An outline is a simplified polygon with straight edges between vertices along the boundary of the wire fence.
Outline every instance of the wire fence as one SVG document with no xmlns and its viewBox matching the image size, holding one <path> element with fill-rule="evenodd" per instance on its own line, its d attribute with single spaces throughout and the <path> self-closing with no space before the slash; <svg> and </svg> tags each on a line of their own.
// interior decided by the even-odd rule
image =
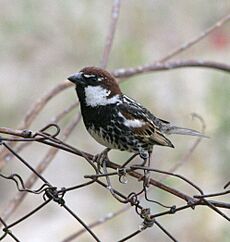
<svg viewBox="0 0 230 242">
<path fill-rule="evenodd" d="M 224 197 L 230 193 L 229 187 L 230 182 L 226 181 L 222 190 L 208 195 L 201 187 L 180 174 L 175 173 L 178 167 L 188 160 L 201 140 L 199 137 L 185 155 L 182 160 L 168 171 L 164 171 L 138 165 L 133 165 L 129 163 L 130 159 L 122 165 L 113 162 L 107 155 L 108 149 L 99 154 L 95 155 L 80 150 L 66 142 L 67 139 L 81 119 L 80 113 L 65 127 L 62 130 L 57 123 L 77 106 L 78 102 L 72 104 L 64 110 L 59 113 L 44 127 L 37 131 L 32 131 L 28 129 L 49 101 L 67 88 L 72 85 L 68 82 L 64 82 L 59 84 L 46 93 L 38 100 L 34 103 L 17 129 L 0 127 L 0 145 L 1 149 L 0 158 L 0 170 L 6 165 L 8 160 L 15 158 L 30 172 L 29 178 L 25 181 L 19 173 L 7 174 L 0 171 L 0 179 L 14 183 L 18 192 L 14 199 L 10 201 L 6 208 L 0 215 L 0 225 L 2 233 L 0 236 L 0 242 L 10 237 L 14 241 L 21 241 L 14 231 L 15 226 L 20 224 L 43 209 L 49 204 L 56 203 L 69 214 L 82 226 L 82 230 L 68 236 L 61 242 L 68 242 L 79 238 L 79 236 L 86 232 L 91 236 L 92 240 L 98 241 L 102 241 L 95 233 L 93 229 L 97 226 L 106 222 L 125 212 L 131 208 L 142 221 L 136 230 L 120 239 L 119 241 L 126 241 L 155 226 L 172 241 L 178 241 L 169 230 L 165 228 L 164 224 L 159 222 L 158 218 L 166 216 L 170 214 L 171 216 L 183 210 L 192 209 L 198 206 L 205 206 L 228 221 L 230 221 L 230 217 L 226 213 L 230 208 L 230 202 L 224 202 Z M 170 59 L 198 42 L 216 29 L 221 27 L 230 20 L 230 15 L 227 15 L 205 30 L 201 34 L 174 50 L 158 61 L 150 64 L 146 64 L 142 66 L 118 69 L 112 72 L 118 78 L 129 77 L 147 72 L 172 70 L 171 69 L 187 67 L 200 67 L 223 71 L 230 73 L 230 66 L 226 64 L 213 61 L 185 60 L 170 61 Z M 108 214 L 102 219 L 96 221 L 91 224 L 87 224 L 68 204 L 65 198 L 66 194 L 72 191 L 88 187 L 93 184 L 102 188 L 107 192 L 111 193 L 113 199 L 125 205 L 123 208 L 112 214 Z M 64 151 L 83 158 L 88 166 L 92 169 L 92 173 L 84 176 L 85 181 L 77 185 L 70 187 L 59 187 L 48 180 L 43 173 L 59 151 Z M 108 62 L 113 41 L 120 10 L 120 0 L 113 1 L 111 19 L 101 63 L 101 67 L 106 67 Z M 35 142 L 50 148 L 36 168 L 30 165 L 30 160 L 25 159 L 21 154 L 22 150 Z M 30 193 L 42 198 L 44 201 L 22 217 L 10 223 L 8 221 L 14 211 L 16 211 L 23 200 Z M 164 205 L 165 201 L 150 199 L 149 191 L 155 187 L 170 194 L 181 202 L 183 200 L 183 205 Z M 177 188 L 165 184 L 163 180 L 158 180 L 154 178 L 155 173 L 163 174 L 174 178 L 192 188 L 190 193 L 186 193 Z M 136 183 L 141 184 L 139 191 L 133 191 L 127 194 L 114 187 L 112 178 L 116 176 L 121 184 L 126 184 L 128 177 L 133 177 Z M 151 211 L 152 204 L 156 204 L 162 208 L 162 211 L 155 213 Z M 33 190 L 33 185 L 39 180 L 42 184 L 38 189 Z M 202 121 L 201 117 L 194 115 L 198 118 Z"/>
<path fill-rule="evenodd" d="M 230 203 L 226 203 L 218 200 L 210 200 L 216 197 L 220 198 L 230 193 L 229 186 L 229 182 L 223 187 L 223 191 L 211 194 L 205 194 L 202 188 L 185 177 L 181 175 L 152 168 L 135 165 L 119 165 L 110 161 L 105 151 L 98 155 L 93 155 L 82 151 L 64 142 L 57 137 L 60 132 L 60 127 L 56 124 L 50 124 L 35 133 L 29 130 L 19 130 L 15 131 L 9 129 L 5 132 L 19 136 L 17 137 L 1 137 L 1 144 L 8 153 L 8 155 L 12 155 L 28 169 L 36 179 L 38 179 L 43 183 L 38 189 L 33 190 L 29 184 L 23 180 L 19 174 L 13 174 L 7 175 L 0 172 L 0 178 L 9 180 L 15 183 L 17 190 L 22 194 L 14 203 L 15 207 L 27 193 L 32 193 L 38 196 L 42 196 L 44 201 L 38 206 L 24 216 L 10 224 L 5 223 L 9 214 L 6 214 L 0 218 L 3 229 L 2 230 L 3 234 L 0 238 L 2 241 L 5 237 L 9 236 L 16 241 L 21 241 L 12 231 L 14 227 L 42 209 L 50 202 L 54 202 L 58 204 L 76 219 L 92 237 L 95 241 L 101 241 L 91 228 L 99 223 L 89 226 L 66 204 L 65 196 L 68 192 L 88 186 L 94 183 L 109 191 L 115 199 L 121 203 L 128 204 L 134 208 L 137 215 L 143 220 L 141 225 L 135 232 L 118 241 L 126 241 L 147 229 L 156 226 L 173 241 L 177 241 L 169 231 L 161 224 L 156 220 L 160 217 L 170 214 L 174 214 L 182 210 L 191 208 L 193 209 L 197 206 L 206 206 L 230 222 L 230 218 L 221 209 L 230 209 Z M 55 184 L 51 184 L 41 173 L 41 169 L 35 169 L 17 151 L 10 147 L 9 142 L 21 142 L 25 143 L 38 142 L 48 146 L 55 147 L 55 149 L 62 150 L 84 158 L 89 166 L 95 170 L 93 174 L 83 176 L 87 181 L 72 187 L 66 187 L 58 188 Z M 172 187 L 166 185 L 161 181 L 154 180 L 152 174 L 155 172 L 175 177 L 194 189 L 194 194 L 187 194 Z M 118 176 L 121 183 L 125 184 L 128 176 L 134 177 L 137 181 L 142 183 L 142 189 L 137 192 L 132 192 L 128 194 L 124 194 L 118 190 L 113 188 L 113 184 L 109 178 L 113 176 Z M 153 200 L 149 197 L 148 192 L 151 187 L 156 187 L 184 201 L 184 204 L 180 206 L 172 205 L 170 206 L 164 205 L 162 201 Z M 156 203 L 164 209 L 161 213 L 152 213 L 149 207 L 143 207 L 143 199 L 149 203 Z M 78 231 L 77 235 L 72 235 L 63 241 L 70 241 L 80 235 Z M 109 173 L 108 168 L 115 170 Z M 51 129 L 56 131 L 50 134 Z"/>
</svg>

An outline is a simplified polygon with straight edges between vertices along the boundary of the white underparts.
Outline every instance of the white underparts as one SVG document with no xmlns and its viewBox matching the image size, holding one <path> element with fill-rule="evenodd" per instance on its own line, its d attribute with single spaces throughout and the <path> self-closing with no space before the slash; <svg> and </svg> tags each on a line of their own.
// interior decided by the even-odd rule
<svg viewBox="0 0 230 242">
<path fill-rule="evenodd" d="M 115 145 L 117 144 L 113 144 L 107 140 L 103 138 L 103 132 L 101 128 L 99 131 L 96 131 L 94 127 L 92 127 L 88 129 L 88 131 L 93 138 L 99 143 L 100 143 L 100 144 L 112 149 L 117 149 L 119 148 Z"/>
<path fill-rule="evenodd" d="M 121 115 L 123 114 L 119 112 L 118 115 L 119 116 L 123 118 L 124 120 L 124 125 L 128 127 L 137 128 L 138 128 L 142 127 L 145 123 L 144 121 L 137 119 L 128 119 L 123 116 L 125 115 Z"/>
<path fill-rule="evenodd" d="M 109 98 L 108 97 L 110 94 L 112 92 L 100 86 L 89 86 L 85 88 L 85 97 L 86 105 L 89 106 L 94 107 L 99 106 L 103 106 L 116 103 L 120 101 L 119 96 L 120 95 L 116 95 Z"/>
</svg>

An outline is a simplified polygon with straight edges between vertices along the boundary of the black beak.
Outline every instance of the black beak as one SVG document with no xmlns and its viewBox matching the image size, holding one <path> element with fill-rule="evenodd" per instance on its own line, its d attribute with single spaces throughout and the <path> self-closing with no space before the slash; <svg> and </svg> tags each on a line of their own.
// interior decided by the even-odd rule
<svg viewBox="0 0 230 242">
<path fill-rule="evenodd" d="M 75 84 L 83 84 L 81 85 L 85 84 L 85 82 L 81 72 L 77 73 L 75 73 L 68 77 L 67 79 Z"/>
</svg>

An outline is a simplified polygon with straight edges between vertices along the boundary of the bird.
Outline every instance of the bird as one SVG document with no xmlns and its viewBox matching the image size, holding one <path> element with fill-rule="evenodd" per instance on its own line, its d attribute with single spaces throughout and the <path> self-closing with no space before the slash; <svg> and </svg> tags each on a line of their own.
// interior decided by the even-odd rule
<svg viewBox="0 0 230 242">
<path fill-rule="evenodd" d="M 133 99 L 123 94 L 116 79 L 111 73 L 104 69 L 92 66 L 88 66 L 73 74 L 67 78 L 70 81 L 75 84 L 76 91 L 80 104 L 81 113 L 83 118 L 84 125 L 91 136 L 99 143 L 109 149 L 117 149 L 123 151 L 127 151 L 139 156 L 145 162 L 150 159 L 154 145 L 164 146 L 174 148 L 174 144 L 165 136 L 172 134 L 188 135 L 202 137 L 208 137 L 203 134 L 195 130 L 172 125 L 171 123 L 157 117 L 146 108 Z"/>
</svg>

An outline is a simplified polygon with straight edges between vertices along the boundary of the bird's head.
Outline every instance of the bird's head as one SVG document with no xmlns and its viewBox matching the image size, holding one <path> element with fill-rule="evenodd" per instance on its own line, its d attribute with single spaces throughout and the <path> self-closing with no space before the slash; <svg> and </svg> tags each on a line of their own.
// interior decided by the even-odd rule
<svg viewBox="0 0 230 242">
<path fill-rule="evenodd" d="M 120 96 L 122 94 L 118 84 L 114 76 L 113 76 L 107 71 L 101 68 L 95 67 L 85 67 L 79 72 L 75 73 L 68 77 L 68 80 L 72 82 L 76 85 L 77 94 L 81 103 L 84 102 L 88 106 L 94 107 L 98 106 L 102 106 L 119 102 Z"/>
</svg>

